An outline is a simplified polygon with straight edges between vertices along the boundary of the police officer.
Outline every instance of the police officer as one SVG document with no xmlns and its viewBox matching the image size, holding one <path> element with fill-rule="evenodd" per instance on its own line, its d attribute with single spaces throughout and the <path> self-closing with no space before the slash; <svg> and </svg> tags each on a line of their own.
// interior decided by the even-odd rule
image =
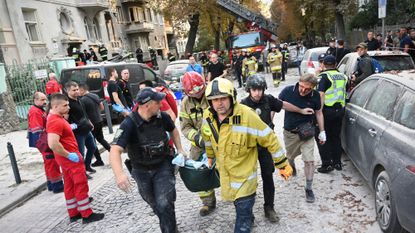
<svg viewBox="0 0 415 233">
<path fill-rule="evenodd" d="M 341 157 L 342 150 L 341 145 L 340 134 L 344 112 L 346 93 L 347 76 L 339 72 L 336 68 L 336 57 L 329 55 L 324 58 L 323 64 L 324 63 L 325 70 L 319 75 L 320 79 L 317 90 L 319 91 L 323 108 L 324 124 L 326 131 L 327 140 L 325 144 L 319 146 L 322 163 L 321 167 L 317 169 L 320 173 L 326 173 L 332 171 L 333 169 L 342 170 Z"/>
<path fill-rule="evenodd" d="M 282 65 L 282 74 L 281 81 L 285 81 L 285 75 L 287 74 L 288 66 L 289 52 L 287 43 L 284 43 L 282 48 L 281 50 L 282 56 L 283 54 Z"/>
<path fill-rule="evenodd" d="M 282 108 L 286 109 L 289 111 L 308 115 L 313 113 L 314 111 L 309 108 L 301 109 L 287 102 L 278 99 L 271 95 L 264 93 L 267 87 L 265 79 L 262 75 L 254 74 L 247 79 L 246 91 L 249 93 L 249 96 L 241 100 L 241 104 L 248 106 L 254 110 L 260 116 L 261 120 L 267 124 L 272 129 L 274 129 L 273 119 L 275 112 L 280 112 Z M 275 170 L 271 155 L 265 147 L 258 146 L 258 158 L 260 165 L 263 184 L 264 202 L 265 200 L 264 207 L 265 216 L 272 222 L 278 222 L 278 217 L 274 209 L 274 199 L 275 189 L 273 179 L 273 173 Z"/>
<path fill-rule="evenodd" d="M 253 53 L 248 52 L 246 59 L 245 57 L 242 63 L 242 72 L 244 80 L 244 82 L 247 80 L 248 76 L 255 74 L 257 72 L 258 68 L 257 60 Z"/>
<path fill-rule="evenodd" d="M 102 46 L 100 46 L 98 51 L 102 59 L 102 61 L 107 61 L 108 59 L 108 51 L 106 47 L 102 44 L 100 45 Z"/>
<path fill-rule="evenodd" d="M 132 167 L 131 173 L 137 184 L 139 193 L 142 197 L 150 206 L 158 217 L 160 222 L 160 228 L 163 233 L 170 232 L 177 232 L 176 224 L 175 207 L 176 194 L 174 168 L 171 162 L 173 155 L 168 143 L 170 136 L 173 140 L 178 152 L 184 154 L 180 139 L 179 131 L 175 127 L 174 123 L 166 113 L 160 111 L 160 101 L 165 98 L 165 93 L 157 92 L 152 88 L 146 87 L 137 94 L 136 100 L 139 105 L 138 110 L 129 115 L 121 124 L 114 137 L 110 153 L 110 162 L 118 187 L 128 193 L 131 185 L 128 178 L 123 171 L 121 161 L 121 153 L 127 148 Z"/>
<path fill-rule="evenodd" d="M 208 83 L 205 94 L 210 106 L 209 108 L 204 111 L 202 127 L 202 136 L 205 143 L 205 148 L 208 158 L 216 158 L 216 163 L 220 173 L 221 193 L 222 199 L 226 201 L 233 201 L 236 209 L 236 219 L 234 232 L 250 232 L 253 219 L 253 215 L 252 211 L 255 200 L 255 196 L 257 184 L 257 167 L 258 153 L 256 145 L 259 145 L 265 148 L 271 153 L 275 167 L 280 169 L 280 173 L 286 180 L 292 173 L 292 168 L 288 163 L 283 150 L 276 136 L 273 132 L 260 118 L 257 114 L 248 107 L 237 102 L 236 97 L 236 92 L 231 81 L 223 78 L 216 78 L 212 82 Z"/>
<path fill-rule="evenodd" d="M 279 81 L 281 78 L 281 74 L 282 62 L 283 56 L 279 49 L 279 47 L 272 47 L 272 51 L 269 53 L 267 57 L 267 61 L 271 68 L 271 71 L 273 79 L 274 86 L 278 87 L 279 83 Z"/>
<path fill-rule="evenodd" d="M 191 142 L 190 156 L 192 160 L 197 160 L 204 151 L 204 142 L 201 135 L 202 115 L 204 110 L 208 108 L 209 106 L 208 102 L 204 94 L 206 87 L 203 76 L 196 72 L 192 71 L 185 74 L 182 80 L 183 89 L 186 94 L 182 102 L 182 106 L 180 110 L 180 121 L 181 131 L 186 138 Z M 209 215 L 216 207 L 216 199 L 214 190 L 208 190 L 203 192 L 199 192 L 199 196 L 202 201 L 203 205 L 199 212 L 201 216 Z"/>
</svg>

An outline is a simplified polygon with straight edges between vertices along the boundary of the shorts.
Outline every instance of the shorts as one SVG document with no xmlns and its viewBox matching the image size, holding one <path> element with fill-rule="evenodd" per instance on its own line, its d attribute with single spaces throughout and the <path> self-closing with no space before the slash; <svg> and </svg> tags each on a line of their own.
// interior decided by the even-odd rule
<svg viewBox="0 0 415 233">
<path fill-rule="evenodd" d="M 293 160 L 298 156 L 301 154 L 304 162 L 310 162 L 314 161 L 314 137 L 311 138 L 305 141 L 300 140 L 299 135 L 295 133 L 290 132 L 284 129 L 283 133 L 286 150 L 286 156 L 289 160 Z"/>
</svg>

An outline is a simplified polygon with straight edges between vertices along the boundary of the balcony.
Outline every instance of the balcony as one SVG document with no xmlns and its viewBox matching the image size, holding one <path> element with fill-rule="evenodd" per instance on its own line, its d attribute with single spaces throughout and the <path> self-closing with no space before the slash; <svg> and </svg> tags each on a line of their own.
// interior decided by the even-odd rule
<svg viewBox="0 0 415 233">
<path fill-rule="evenodd" d="M 154 30 L 154 26 L 152 23 L 142 22 L 132 22 L 128 24 L 126 28 L 126 33 L 129 34 L 148 32 L 153 32 Z"/>
<path fill-rule="evenodd" d="M 99 11 L 104 10 L 109 8 L 109 1 L 107 0 L 77 0 L 76 2 L 76 6 L 79 8 L 81 8 L 88 11 L 95 12 L 95 13 Z"/>
</svg>

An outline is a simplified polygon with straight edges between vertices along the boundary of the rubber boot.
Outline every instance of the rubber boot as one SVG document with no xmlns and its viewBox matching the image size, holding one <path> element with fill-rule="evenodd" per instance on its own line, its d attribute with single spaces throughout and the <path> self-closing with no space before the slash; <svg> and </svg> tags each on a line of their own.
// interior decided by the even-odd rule
<svg viewBox="0 0 415 233">
<path fill-rule="evenodd" d="M 270 222 L 275 223 L 279 222 L 279 217 L 278 217 L 276 212 L 275 211 L 272 207 L 266 207 L 264 208 L 265 216 Z"/>
<path fill-rule="evenodd" d="M 216 207 L 216 199 L 215 194 L 214 192 L 211 196 L 202 198 L 203 205 L 200 210 L 199 212 L 200 216 L 204 216 L 208 215 L 213 212 Z"/>
</svg>

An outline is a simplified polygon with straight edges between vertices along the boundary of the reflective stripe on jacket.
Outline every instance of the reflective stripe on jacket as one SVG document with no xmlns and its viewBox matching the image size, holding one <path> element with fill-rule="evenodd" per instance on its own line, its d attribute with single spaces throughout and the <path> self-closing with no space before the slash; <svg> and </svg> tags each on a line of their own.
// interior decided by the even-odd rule
<svg viewBox="0 0 415 233">
<path fill-rule="evenodd" d="M 332 106 L 336 103 L 340 103 L 344 108 L 345 104 L 346 96 L 346 91 L 347 77 L 343 74 L 336 70 L 329 70 L 324 72 L 322 72 L 326 74 L 332 85 L 325 92 L 325 106 Z"/>
<path fill-rule="evenodd" d="M 279 71 L 281 70 L 282 58 L 282 54 L 279 52 L 270 52 L 267 57 L 267 61 L 269 64 L 271 68 L 271 71 Z"/>
</svg>

